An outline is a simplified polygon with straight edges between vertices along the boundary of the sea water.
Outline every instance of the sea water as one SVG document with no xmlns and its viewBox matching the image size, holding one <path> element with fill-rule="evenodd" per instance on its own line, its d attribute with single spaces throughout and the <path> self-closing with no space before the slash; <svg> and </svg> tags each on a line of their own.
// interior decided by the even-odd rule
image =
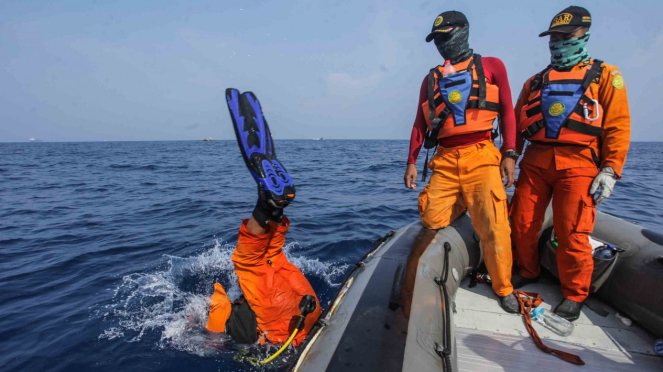
<svg viewBox="0 0 663 372">
<path fill-rule="evenodd" d="M 202 333 L 214 281 L 222 282 L 232 299 L 240 294 L 230 260 L 241 219 L 249 216 L 255 202 L 256 188 L 243 163 L 235 141 L 186 141 L 180 142 L 20 143 L 0 143 L 0 370 L 5 371 L 255 371 L 249 360 L 272 353 L 275 349 L 238 347 L 223 337 Z M 302 270 L 326 307 L 353 263 L 369 250 L 376 238 L 418 219 L 417 196 L 424 184 L 418 181 L 418 191 L 405 190 L 402 179 L 407 157 L 408 141 L 276 141 L 276 152 L 291 174 L 297 186 L 297 198 L 286 211 L 292 222 L 284 253 Z M 624 174 L 613 195 L 598 209 L 654 229 L 663 230 L 663 205 L 659 191 L 663 183 L 663 145 L 659 143 L 633 143 Z M 272 370 L 280 370 L 278 360 Z M 288 352 L 283 359 L 294 357 Z"/>
</svg>

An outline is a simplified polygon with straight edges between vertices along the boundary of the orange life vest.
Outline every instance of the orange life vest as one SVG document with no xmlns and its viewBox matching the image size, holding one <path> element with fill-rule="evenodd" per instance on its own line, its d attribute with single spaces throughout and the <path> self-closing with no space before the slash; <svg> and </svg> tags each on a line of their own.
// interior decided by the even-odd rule
<svg viewBox="0 0 663 372">
<path fill-rule="evenodd" d="M 428 131 L 425 147 L 431 148 L 437 145 L 437 139 L 458 135 L 492 130 L 494 121 L 498 114 L 499 108 L 499 89 L 497 85 L 487 83 L 480 55 L 475 54 L 469 63 L 466 69 L 448 77 L 442 77 L 443 66 L 438 66 L 430 70 L 428 78 L 428 100 L 422 104 L 423 111 L 428 113 L 426 120 Z"/>
<path fill-rule="evenodd" d="M 602 107 L 590 89 L 591 82 L 599 82 L 603 61 L 595 60 L 589 69 L 564 72 L 548 68 L 535 76 L 531 83 L 531 91 L 526 104 L 522 106 L 518 128 L 524 138 L 532 142 L 541 142 L 553 145 L 573 145 L 588 146 L 602 135 Z"/>
</svg>

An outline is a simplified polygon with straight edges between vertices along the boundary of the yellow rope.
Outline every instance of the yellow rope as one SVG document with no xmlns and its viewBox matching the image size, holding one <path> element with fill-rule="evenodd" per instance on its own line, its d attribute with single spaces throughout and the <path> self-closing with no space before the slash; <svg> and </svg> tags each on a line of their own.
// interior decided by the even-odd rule
<svg viewBox="0 0 663 372">
<path fill-rule="evenodd" d="M 265 360 L 259 362 L 263 364 L 264 364 L 268 363 L 278 356 L 279 354 L 283 352 L 292 341 L 296 335 L 298 333 L 299 329 L 295 329 L 285 344 L 274 354 L 270 357 Z"/>
</svg>

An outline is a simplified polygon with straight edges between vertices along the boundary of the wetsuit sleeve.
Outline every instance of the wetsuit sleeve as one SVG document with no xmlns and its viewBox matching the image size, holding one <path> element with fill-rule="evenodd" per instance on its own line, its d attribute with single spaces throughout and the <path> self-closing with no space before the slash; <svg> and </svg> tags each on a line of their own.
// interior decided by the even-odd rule
<svg viewBox="0 0 663 372">
<path fill-rule="evenodd" d="M 626 88 L 620 71 L 615 66 L 606 65 L 601 76 L 599 95 L 599 101 L 603 108 L 603 130 L 601 138 L 601 168 L 610 166 L 620 178 L 626 158 L 630 143 L 631 121 Z"/>
<path fill-rule="evenodd" d="M 270 223 L 270 229 L 275 230 L 270 240 L 268 245 L 267 250 L 265 257 L 267 259 L 274 260 L 278 257 L 282 256 L 285 258 L 283 251 L 283 247 L 285 244 L 286 234 L 289 228 L 290 224 L 288 217 L 284 215 L 282 223 L 279 225 L 272 221 Z"/>
<path fill-rule="evenodd" d="M 420 94 L 417 107 L 417 111 L 412 131 L 410 140 L 409 153 L 407 163 L 410 164 L 415 164 L 423 142 L 427 126 L 424 115 L 422 105 L 427 98 L 427 77 L 425 77 L 420 88 Z"/>
<path fill-rule="evenodd" d="M 533 78 L 529 78 L 523 86 L 520 93 L 516 103 L 514 111 L 515 118 L 515 122 L 519 123 L 521 119 L 520 116 L 522 107 L 524 106 L 530 94 L 530 83 Z M 524 139 L 521 134 L 516 127 L 515 134 L 515 150 L 520 154 L 522 154 L 524 146 Z"/>
<path fill-rule="evenodd" d="M 269 247 L 270 241 L 274 235 L 275 229 L 273 224 L 268 225 L 268 232 L 264 234 L 258 235 L 251 234 L 247 228 L 248 219 L 243 220 L 239 231 L 238 242 L 232 257 L 232 261 L 235 265 L 236 269 L 254 266 L 259 266 L 265 263 L 265 256 Z"/>
<path fill-rule="evenodd" d="M 499 58 L 485 58 L 485 69 L 489 71 L 492 75 L 492 83 L 499 87 L 499 110 L 501 121 L 501 130 L 503 142 L 501 152 L 511 149 L 515 149 L 516 120 L 514 113 L 511 91 L 506 68 L 503 62 Z"/>
</svg>

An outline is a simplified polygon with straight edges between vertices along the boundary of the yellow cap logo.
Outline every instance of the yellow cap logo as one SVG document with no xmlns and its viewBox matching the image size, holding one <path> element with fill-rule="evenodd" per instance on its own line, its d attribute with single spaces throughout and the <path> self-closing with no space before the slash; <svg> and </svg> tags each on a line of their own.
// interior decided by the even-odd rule
<svg viewBox="0 0 663 372">
<path fill-rule="evenodd" d="M 560 102 L 555 102 L 550 106 L 549 110 L 549 114 L 552 116 L 558 116 L 564 113 L 565 109 L 564 103 Z"/>
<path fill-rule="evenodd" d="M 558 26 L 571 24 L 570 23 L 573 17 L 571 14 L 567 13 L 561 13 L 554 18 L 551 24 L 550 28 L 556 27 Z"/>
<path fill-rule="evenodd" d="M 623 81 L 622 75 L 616 75 L 613 79 L 612 84 L 616 89 L 620 89 L 620 90 L 624 88 L 624 79 Z"/>
<path fill-rule="evenodd" d="M 455 104 L 459 103 L 462 99 L 462 95 L 458 90 L 454 90 L 449 94 L 448 99 L 451 104 Z"/>
<path fill-rule="evenodd" d="M 443 23 L 443 18 L 442 16 L 438 16 L 435 20 L 434 25 L 436 27 Z"/>
</svg>

